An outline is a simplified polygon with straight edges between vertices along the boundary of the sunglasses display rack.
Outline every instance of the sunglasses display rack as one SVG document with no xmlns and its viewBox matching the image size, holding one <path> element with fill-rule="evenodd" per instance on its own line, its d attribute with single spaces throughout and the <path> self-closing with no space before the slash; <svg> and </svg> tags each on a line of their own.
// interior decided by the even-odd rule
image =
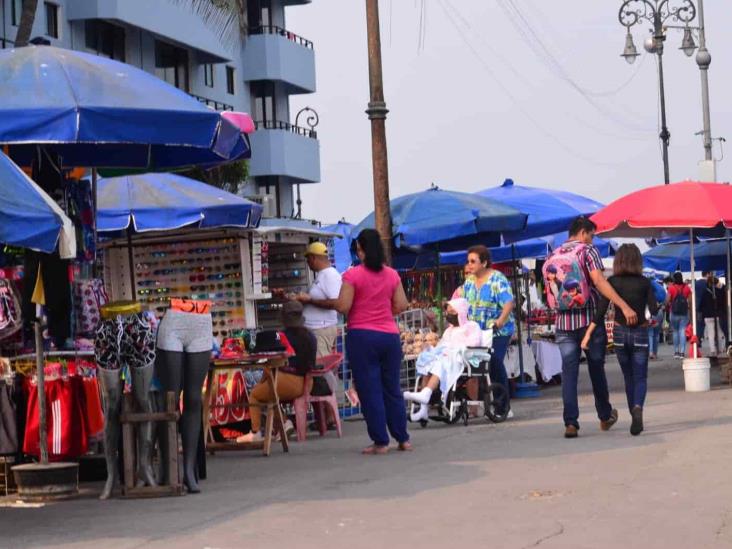
<svg viewBox="0 0 732 549">
<path fill-rule="evenodd" d="M 287 294 L 307 291 L 310 284 L 310 274 L 304 254 L 309 238 L 303 235 L 289 238 L 286 242 L 281 241 L 263 241 L 259 258 L 261 266 L 263 291 L 265 290 L 271 294 L 271 299 L 256 301 L 258 324 L 261 328 L 273 328 L 281 325 L 280 315 L 283 304 L 287 301 Z M 256 242 L 252 251 L 256 252 Z M 255 258 L 254 263 L 256 268 L 257 263 Z"/>
<path fill-rule="evenodd" d="M 135 286 L 130 292 L 129 254 L 126 246 L 108 247 L 105 251 L 105 284 L 112 300 L 135 298 L 161 318 L 167 309 L 171 298 L 182 298 L 211 301 L 212 305 L 213 334 L 219 342 L 233 333 L 256 326 L 254 293 L 248 238 L 240 235 L 212 234 L 203 235 L 200 229 L 187 239 L 180 236 L 176 239 L 168 238 L 156 240 L 139 238 L 133 241 L 132 258 L 134 272 Z"/>
</svg>

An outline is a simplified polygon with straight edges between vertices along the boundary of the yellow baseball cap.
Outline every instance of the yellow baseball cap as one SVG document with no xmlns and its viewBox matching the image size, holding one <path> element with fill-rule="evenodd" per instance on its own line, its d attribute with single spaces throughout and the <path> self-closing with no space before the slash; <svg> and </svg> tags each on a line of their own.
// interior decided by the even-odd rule
<svg viewBox="0 0 732 549">
<path fill-rule="evenodd" d="M 306 256 L 310 255 L 321 256 L 328 256 L 328 251 L 327 247 L 324 243 L 320 242 L 313 242 L 308 246 L 304 255 Z"/>
</svg>

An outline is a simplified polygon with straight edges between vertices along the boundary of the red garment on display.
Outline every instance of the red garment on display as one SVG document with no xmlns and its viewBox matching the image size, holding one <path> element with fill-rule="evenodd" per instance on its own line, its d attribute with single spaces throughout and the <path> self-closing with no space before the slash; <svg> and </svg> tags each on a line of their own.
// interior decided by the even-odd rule
<svg viewBox="0 0 732 549">
<path fill-rule="evenodd" d="M 75 376 L 70 378 L 49 380 L 45 382 L 48 452 L 50 461 L 60 461 L 77 458 L 86 453 L 88 449 L 88 427 L 85 413 L 86 403 L 84 384 L 81 377 Z M 36 457 L 40 457 L 38 392 L 36 384 L 30 384 L 24 445 L 23 452 Z"/>
<path fill-rule="evenodd" d="M 244 373 L 238 369 L 233 369 L 229 370 L 220 370 L 215 373 L 217 380 L 217 391 L 215 405 L 218 407 L 211 410 L 210 418 L 210 425 L 217 426 L 233 423 L 245 420 L 250 418 L 249 411 L 245 406 L 248 402 L 248 397 Z M 231 407 L 222 407 L 232 405 Z"/>
<path fill-rule="evenodd" d="M 97 438 L 101 436 L 104 428 L 104 419 L 97 378 L 89 378 L 83 377 L 82 380 L 85 396 L 84 403 L 87 432 L 87 438 Z"/>
</svg>

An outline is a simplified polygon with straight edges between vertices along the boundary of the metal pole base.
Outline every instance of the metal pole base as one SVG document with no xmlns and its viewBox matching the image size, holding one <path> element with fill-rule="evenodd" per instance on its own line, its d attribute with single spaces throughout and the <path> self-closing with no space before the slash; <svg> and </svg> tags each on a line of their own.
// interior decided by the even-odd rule
<svg viewBox="0 0 732 549">
<path fill-rule="evenodd" d="M 78 463 L 51 463 L 47 464 L 33 463 L 16 466 L 12 468 L 18 490 L 18 496 L 25 501 L 47 501 L 69 498 L 78 495 Z"/>
<path fill-rule="evenodd" d="M 536 398 L 540 396 L 539 386 L 533 382 L 520 382 L 515 384 L 515 393 L 514 398 Z"/>
</svg>

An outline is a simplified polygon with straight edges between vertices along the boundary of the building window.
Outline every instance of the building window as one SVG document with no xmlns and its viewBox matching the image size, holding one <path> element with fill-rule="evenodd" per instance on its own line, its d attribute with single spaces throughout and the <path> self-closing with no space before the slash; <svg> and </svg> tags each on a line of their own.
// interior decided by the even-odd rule
<svg viewBox="0 0 732 549">
<path fill-rule="evenodd" d="M 233 95 L 235 94 L 235 67 L 226 66 L 226 79 L 227 93 Z"/>
<path fill-rule="evenodd" d="M 271 0 L 248 0 L 247 4 L 248 24 L 251 29 L 258 29 L 264 27 L 268 27 L 272 25 L 272 20 L 271 16 L 272 12 L 271 4 Z"/>
<path fill-rule="evenodd" d="M 46 23 L 46 35 L 52 38 L 59 39 L 58 13 L 58 5 L 51 3 L 47 2 L 45 3 Z"/>
<path fill-rule="evenodd" d="M 22 12 L 22 4 L 23 0 L 11 0 L 11 21 L 13 26 L 18 26 L 19 24 Z"/>
<path fill-rule="evenodd" d="M 261 81 L 252 83 L 252 88 L 254 108 L 255 122 L 265 128 L 272 128 L 276 117 L 276 112 L 274 92 L 274 82 Z"/>
<path fill-rule="evenodd" d="M 160 41 L 155 41 L 155 74 L 160 78 L 180 89 L 189 92 L 189 66 L 188 51 Z"/>
<path fill-rule="evenodd" d="M 86 48 L 101 56 L 125 62 L 125 29 L 101 20 L 90 19 L 85 21 L 85 44 Z"/>
<path fill-rule="evenodd" d="M 214 87 L 214 64 L 203 64 L 204 72 L 204 82 L 207 87 L 212 88 Z"/>
</svg>

